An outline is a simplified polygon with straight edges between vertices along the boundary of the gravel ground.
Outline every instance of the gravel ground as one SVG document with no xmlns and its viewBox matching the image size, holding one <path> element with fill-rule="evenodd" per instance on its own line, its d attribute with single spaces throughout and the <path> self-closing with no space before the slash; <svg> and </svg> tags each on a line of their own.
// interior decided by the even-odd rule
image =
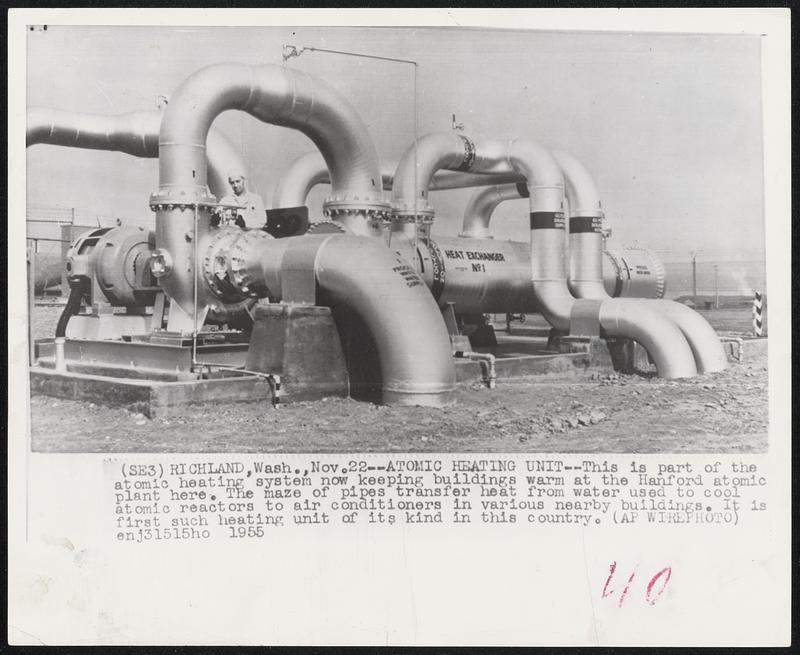
<svg viewBox="0 0 800 655">
<path fill-rule="evenodd" d="M 296 403 L 274 408 L 266 403 L 207 404 L 179 416 L 149 420 L 142 415 L 85 402 L 36 397 L 31 400 L 32 446 L 35 451 L 64 452 L 486 452 L 721 453 L 765 452 L 767 448 L 767 364 L 765 355 L 732 365 L 724 372 L 678 381 L 613 374 L 564 379 L 519 378 L 499 381 L 496 390 L 488 390 L 479 383 L 460 385 L 455 405 L 444 409 L 387 407 L 343 398 Z M 38 338 L 51 335 L 59 309 L 38 307 L 33 327 Z M 747 310 L 720 314 L 729 330 L 747 323 Z M 713 312 L 702 312 L 713 322 Z"/>
</svg>

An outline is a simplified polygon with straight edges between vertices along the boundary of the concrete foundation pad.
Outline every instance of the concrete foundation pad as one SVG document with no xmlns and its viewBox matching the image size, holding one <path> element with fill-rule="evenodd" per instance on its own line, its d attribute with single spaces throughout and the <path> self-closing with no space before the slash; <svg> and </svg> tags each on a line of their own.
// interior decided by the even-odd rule
<svg viewBox="0 0 800 655">
<path fill-rule="evenodd" d="M 564 376 L 577 375 L 587 372 L 613 372 L 610 361 L 606 363 L 600 362 L 589 352 L 568 353 L 496 358 L 495 363 L 495 369 L 498 380 L 526 376 Z M 477 381 L 482 379 L 483 371 L 480 361 L 457 360 L 455 366 L 457 382 Z"/>
<path fill-rule="evenodd" d="M 32 366 L 30 370 L 31 394 L 94 402 L 101 404 L 126 408 L 132 411 L 141 413 L 150 418 L 180 414 L 189 406 L 202 403 L 263 402 L 272 403 L 272 392 L 269 384 L 263 377 L 246 375 L 205 380 L 167 382 L 126 378 L 117 378 L 70 372 L 61 372 Z"/>
</svg>

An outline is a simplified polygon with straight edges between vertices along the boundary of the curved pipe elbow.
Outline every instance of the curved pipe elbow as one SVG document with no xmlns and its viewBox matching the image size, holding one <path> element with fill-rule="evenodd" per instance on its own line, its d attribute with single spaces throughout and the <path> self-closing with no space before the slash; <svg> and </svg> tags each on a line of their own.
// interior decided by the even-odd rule
<svg viewBox="0 0 800 655">
<path fill-rule="evenodd" d="M 582 299 L 593 299 L 600 300 L 610 298 L 603 281 L 593 280 L 577 280 L 570 278 L 568 282 L 568 287 L 571 293 L 575 298 Z"/>
<path fill-rule="evenodd" d="M 639 343 L 645 348 L 655 364 L 659 376 L 668 379 L 693 377 L 698 373 L 692 350 L 682 332 L 676 325 L 653 308 L 637 300 L 612 299 L 602 303 L 599 312 L 600 325 L 608 336 L 629 338 Z"/>
<path fill-rule="evenodd" d="M 727 356 L 716 332 L 703 316 L 690 308 L 675 301 L 646 299 L 639 302 L 645 302 L 658 312 L 664 315 L 675 323 L 689 343 L 696 363 L 697 371 L 702 374 L 725 370 L 728 366 Z"/>
<path fill-rule="evenodd" d="M 383 400 L 388 404 L 440 406 L 451 402 L 455 383 L 455 371 L 451 355 L 450 339 L 439 309 L 424 283 L 402 259 L 380 244 L 369 239 L 335 236 L 326 240 L 317 252 L 315 268 L 319 286 L 358 313 L 367 325 L 377 345 L 383 379 Z"/>
<path fill-rule="evenodd" d="M 569 332 L 571 314 L 574 301 L 567 288 L 565 280 L 540 280 L 533 279 L 533 286 L 534 295 L 542 315 L 554 329 L 564 332 Z"/>
<path fill-rule="evenodd" d="M 561 170 L 549 151 L 533 141 L 520 139 L 508 142 L 506 158 L 512 168 L 525 176 L 529 190 L 531 211 L 563 211 L 564 183 Z"/>
<path fill-rule="evenodd" d="M 555 150 L 550 152 L 562 171 L 565 188 L 565 192 L 569 205 L 571 216 L 603 216 L 602 208 L 598 191 L 592 177 L 582 163 L 573 156 L 562 151 Z"/>
<path fill-rule="evenodd" d="M 425 135 L 416 140 L 406 151 L 401 158 L 395 172 L 392 189 L 392 204 L 395 211 L 405 213 L 431 210 L 427 202 L 428 190 L 434 175 L 439 169 L 460 170 L 468 170 L 467 166 L 470 156 L 469 141 L 462 136 L 449 132 L 437 132 Z"/>
<path fill-rule="evenodd" d="M 516 185 L 497 185 L 476 190 L 470 198 L 466 207 L 460 237 L 490 238 L 489 226 L 492 214 L 501 203 L 510 200 L 529 197 L 527 187 L 524 183 Z"/>
<path fill-rule="evenodd" d="M 212 65 L 195 72 L 178 88 L 166 109 L 160 132 L 160 185 L 163 192 L 171 188 L 190 193 L 202 192 L 207 177 L 202 148 L 212 121 L 225 110 L 241 110 L 266 123 L 293 128 L 308 136 L 318 148 L 331 175 L 333 201 L 344 207 L 385 206 L 381 198 L 381 175 L 378 155 L 363 121 L 345 97 L 328 85 L 303 72 L 274 65 L 253 66 L 231 63 Z"/>
<path fill-rule="evenodd" d="M 330 184 L 330 175 L 325 160 L 318 151 L 312 151 L 298 158 L 292 163 L 278 182 L 274 195 L 273 208 L 297 207 L 306 205 L 309 194 L 316 185 L 325 183 Z M 495 174 L 477 174 L 445 170 L 435 172 L 427 190 L 439 190 L 497 186 L 501 184 L 524 184 L 524 177 L 514 172 Z M 397 163 L 381 162 L 382 185 L 384 190 L 392 191 Z M 523 197 L 521 194 L 513 197 Z"/>
</svg>

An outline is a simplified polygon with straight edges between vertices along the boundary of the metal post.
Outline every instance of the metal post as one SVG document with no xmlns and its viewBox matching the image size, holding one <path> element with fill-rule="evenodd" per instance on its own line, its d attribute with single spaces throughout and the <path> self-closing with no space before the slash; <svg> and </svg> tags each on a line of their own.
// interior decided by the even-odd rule
<svg viewBox="0 0 800 655">
<path fill-rule="evenodd" d="M 32 241 L 33 245 L 32 247 L 32 251 L 30 255 L 31 269 L 31 287 L 33 298 L 34 304 L 36 299 L 35 284 L 36 253 L 38 252 L 38 241 L 35 237 Z"/>
<path fill-rule="evenodd" d="M 195 202 L 194 209 L 194 232 L 193 236 L 194 244 L 194 261 L 192 267 L 193 281 L 194 279 L 193 290 L 193 320 L 192 343 L 192 371 L 196 373 L 197 363 L 197 310 L 198 292 L 197 269 L 199 262 L 198 239 L 198 213 L 199 205 Z"/>
<path fill-rule="evenodd" d="M 28 246 L 28 325 L 29 359 L 30 366 L 35 363 L 35 346 L 33 336 L 33 314 L 35 306 L 34 297 L 35 271 L 34 254 Z"/>
<path fill-rule="evenodd" d="M 756 291 L 754 295 L 753 306 L 753 330 L 754 336 L 759 337 L 763 336 L 763 320 L 762 313 L 763 309 L 762 302 L 762 295 L 760 292 Z"/>
<path fill-rule="evenodd" d="M 693 302 L 696 309 L 698 307 L 697 290 L 696 260 L 696 251 L 692 253 L 692 273 L 693 295 Z"/>
<path fill-rule="evenodd" d="M 715 309 L 719 309 L 719 302 L 718 279 L 718 264 L 714 264 L 714 270 L 715 276 L 714 274 L 715 294 Z"/>
</svg>

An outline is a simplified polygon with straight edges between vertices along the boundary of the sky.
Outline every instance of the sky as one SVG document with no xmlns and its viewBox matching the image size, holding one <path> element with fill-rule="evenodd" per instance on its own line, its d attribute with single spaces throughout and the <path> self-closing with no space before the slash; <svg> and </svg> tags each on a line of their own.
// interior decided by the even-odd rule
<svg viewBox="0 0 800 655">
<path fill-rule="evenodd" d="M 697 249 L 735 256 L 764 249 L 764 212 L 760 41 L 754 36 L 436 28 L 244 27 L 113 27 L 53 26 L 27 33 L 27 105 L 106 114 L 156 108 L 158 96 L 169 96 L 188 75 L 205 65 L 224 61 L 280 65 L 283 44 L 334 49 L 417 61 L 418 134 L 451 130 L 453 113 L 467 135 L 500 139 L 525 138 L 572 153 L 590 170 L 599 189 L 613 243 L 639 245 L 684 256 Z M 27 199 L 29 207 L 75 207 L 152 226 L 148 197 L 157 187 L 157 163 L 120 154 L 38 145 L 27 150 Z M 363 117 L 383 161 L 397 161 L 414 140 L 413 66 L 402 64 L 307 51 L 286 64 L 324 79 L 347 96 Z M 226 112 L 214 123 L 241 150 L 250 170 L 250 187 L 262 195 L 268 208 L 280 175 L 295 158 L 315 148 L 300 132 L 261 123 L 243 112 Z M 470 189 L 431 193 L 437 215 L 433 236 L 458 234 Z M 505 202 L 491 220 L 496 238 L 528 240 L 526 200 Z M 320 186 L 310 197 L 312 218 L 318 216 L 327 187 Z"/>
</svg>

